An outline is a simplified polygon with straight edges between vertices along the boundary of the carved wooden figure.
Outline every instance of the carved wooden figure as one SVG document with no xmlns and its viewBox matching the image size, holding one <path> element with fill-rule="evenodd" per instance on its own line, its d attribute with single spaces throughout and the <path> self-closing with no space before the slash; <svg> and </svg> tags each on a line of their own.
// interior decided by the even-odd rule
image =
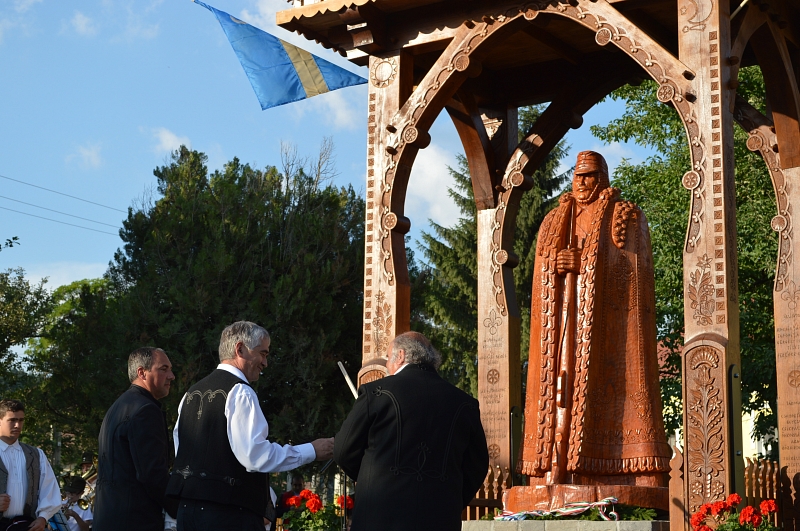
<svg viewBox="0 0 800 531">
<path fill-rule="evenodd" d="M 507 505 L 520 508 L 550 508 L 551 503 L 561 503 L 565 496 L 590 501 L 613 495 L 625 504 L 668 508 L 668 473 L 672 451 L 666 440 L 660 394 L 656 340 L 654 270 L 648 225 L 643 212 L 634 204 L 620 199 L 620 190 L 610 187 L 606 162 L 600 154 L 586 150 L 578 154 L 571 193 L 562 195 L 559 206 L 545 217 L 538 237 L 533 283 L 530 348 L 523 448 L 518 470 L 530 477 L 529 486 L 513 488 Z M 611 485 L 625 485 L 615 490 Z"/>
<path fill-rule="evenodd" d="M 509 410 L 520 405 L 519 320 L 511 273 L 518 261 L 513 252 L 515 217 L 520 197 L 532 184 L 530 175 L 570 128 L 579 127 L 584 113 L 614 89 L 649 77 L 659 84 L 657 98 L 677 111 L 685 125 L 691 168 L 685 175 L 664 176 L 685 186 L 691 205 L 684 249 L 685 346 L 683 360 L 685 417 L 684 488 L 669 498 L 674 510 L 687 511 L 743 488 L 744 469 L 741 456 L 740 377 L 733 130 L 735 120 L 751 134 L 748 147 L 763 154 L 775 184 L 777 215 L 771 224 L 781 237 L 775 295 L 781 458 L 785 484 L 800 484 L 800 413 L 800 349 L 796 348 L 800 327 L 800 270 L 793 258 L 800 234 L 793 231 L 793 212 L 798 208 L 800 169 L 800 81 L 800 7 L 795 0 L 292 0 L 292 8 L 277 14 L 279 25 L 346 55 L 353 63 L 369 67 L 363 361 L 359 382 L 384 376 L 387 341 L 409 328 L 410 294 L 403 239 L 411 224 L 404 214 L 405 193 L 416 153 L 430 143 L 429 128 L 441 111 L 447 110 L 465 147 L 478 211 L 478 353 L 479 397 L 494 467 L 514 467 Z M 767 90 L 768 114 L 763 115 L 736 97 L 738 68 L 758 63 L 763 69 Z M 547 110 L 517 144 L 515 110 L 521 105 L 548 102 Z M 673 531 L 686 529 L 686 521 L 673 520 Z"/>
</svg>

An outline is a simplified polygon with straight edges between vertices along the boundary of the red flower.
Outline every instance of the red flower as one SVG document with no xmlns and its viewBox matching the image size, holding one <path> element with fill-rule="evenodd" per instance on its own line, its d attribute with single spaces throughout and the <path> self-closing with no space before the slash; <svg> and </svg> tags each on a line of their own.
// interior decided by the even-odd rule
<svg viewBox="0 0 800 531">
<path fill-rule="evenodd" d="M 760 504 L 760 512 L 763 514 L 768 514 L 777 512 L 777 505 L 774 499 L 763 500 Z"/>
<path fill-rule="evenodd" d="M 757 511 L 753 516 L 751 520 L 751 522 L 754 528 L 758 528 L 762 521 L 762 517 Z"/>
<path fill-rule="evenodd" d="M 742 499 L 738 494 L 734 493 L 733 493 L 727 498 L 726 503 L 732 508 L 737 506 L 741 503 Z"/>
<path fill-rule="evenodd" d="M 298 496 L 291 496 L 286 502 L 288 506 L 294 507 L 298 507 L 302 504 L 302 499 Z"/>
<path fill-rule="evenodd" d="M 706 503 L 702 505 L 701 506 L 697 512 L 702 514 L 705 516 L 711 514 L 711 505 L 710 503 Z"/>
<path fill-rule="evenodd" d="M 711 506 L 711 514 L 715 516 L 719 515 L 723 512 L 727 511 L 729 507 L 726 502 L 722 501 L 716 501 Z"/>
<path fill-rule="evenodd" d="M 311 513 L 315 513 L 323 507 L 322 503 L 320 499 L 316 494 L 312 494 L 312 497 L 308 499 L 306 503 L 306 507 L 308 508 Z"/>
<path fill-rule="evenodd" d="M 739 517 L 739 521 L 742 526 L 748 523 L 752 523 L 753 518 L 756 513 L 755 509 L 751 506 L 747 506 L 740 511 Z"/>
<path fill-rule="evenodd" d="M 299 494 L 299 497 L 306 500 L 312 499 L 310 498 L 315 495 L 313 492 L 307 489 L 303 489 Z"/>
<path fill-rule="evenodd" d="M 336 505 L 341 507 L 345 504 L 345 508 L 349 510 L 353 508 L 354 504 L 353 500 L 350 496 L 346 496 L 339 495 L 336 500 Z"/>
<path fill-rule="evenodd" d="M 692 514 L 690 522 L 693 528 L 697 530 L 705 521 L 706 516 L 699 512 Z"/>
</svg>

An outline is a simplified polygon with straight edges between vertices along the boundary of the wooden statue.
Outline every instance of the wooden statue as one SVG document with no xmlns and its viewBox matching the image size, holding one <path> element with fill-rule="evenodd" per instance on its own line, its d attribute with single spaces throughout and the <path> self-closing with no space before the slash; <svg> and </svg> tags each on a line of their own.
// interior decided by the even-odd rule
<svg viewBox="0 0 800 531">
<path fill-rule="evenodd" d="M 518 471 L 530 477 L 530 486 L 573 485 L 622 485 L 644 487 L 645 495 L 626 500 L 634 505 L 667 506 L 652 496 L 666 496 L 672 451 L 666 441 L 660 396 L 656 336 L 653 259 L 648 226 L 644 214 L 635 204 L 620 199 L 620 190 L 610 187 L 606 162 L 600 154 L 588 150 L 578 154 L 572 192 L 562 195 L 559 206 L 547 215 L 538 234 L 531 315 L 531 335 L 523 446 Z M 551 505 L 554 489 L 530 488 L 536 508 Z M 574 493 L 580 501 L 592 501 L 597 488 L 559 490 Z M 620 499 L 638 490 L 628 488 Z M 606 487 L 603 497 L 614 494 Z"/>
</svg>

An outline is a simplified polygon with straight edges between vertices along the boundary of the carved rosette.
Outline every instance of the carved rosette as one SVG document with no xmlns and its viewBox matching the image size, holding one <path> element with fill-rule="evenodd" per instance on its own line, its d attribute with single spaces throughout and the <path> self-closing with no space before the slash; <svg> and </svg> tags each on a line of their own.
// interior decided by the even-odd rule
<svg viewBox="0 0 800 531">
<path fill-rule="evenodd" d="M 725 447 L 724 426 L 723 422 L 725 408 L 722 392 L 722 388 L 725 382 L 725 370 L 721 365 L 722 353 L 711 346 L 700 346 L 692 349 L 685 354 L 684 374 L 689 383 L 685 389 L 686 424 L 687 428 L 686 441 L 687 468 L 686 473 L 689 511 L 694 512 L 703 504 L 720 500 L 724 497 Z"/>
</svg>

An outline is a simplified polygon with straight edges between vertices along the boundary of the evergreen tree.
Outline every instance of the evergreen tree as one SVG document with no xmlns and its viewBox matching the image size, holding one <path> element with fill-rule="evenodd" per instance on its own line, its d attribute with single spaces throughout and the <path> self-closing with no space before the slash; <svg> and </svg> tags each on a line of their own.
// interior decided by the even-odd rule
<svg viewBox="0 0 800 531">
<path fill-rule="evenodd" d="M 332 175 L 332 146 L 326 143 L 317 161 L 302 160 L 291 149 L 284 151 L 283 167 L 258 170 L 233 158 L 222 170 L 208 173 L 204 154 L 181 147 L 167 164 L 156 169 L 159 197 L 130 210 L 121 232 L 125 246 L 117 252 L 103 280 L 77 283 L 56 292 L 59 305 L 45 327 L 45 338 L 35 342 L 28 351 L 31 416 L 39 423 L 31 435 L 45 440 L 47 426 L 75 435 L 64 443 L 69 454 L 96 447 L 99 424 L 111 403 L 127 388 L 127 356 L 135 347 L 150 345 L 165 349 L 177 376 L 164 402 L 169 426 L 175 422 L 178 404 L 188 387 L 212 371 L 217 364 L 221 328 L 237 320 L 251 320 L 265 327 L 272 337 L 269 365 L 255 386 L 270 427 L 271 441 L 302 443 L 321 436 L 333 436 L 353 403 L 335 363 L 341 360 L 355 374 L 361 362 L 361 315 L 363 300 L 364 201 L 350 188 L 339 189 L 326 184 Z"/>
<path fill-rule="evenodd" d="M 459 155 L 457 168 L 448 168 L 454 184 L 447 190 L 462 214 L 451 228 L 430 222 L 433 233 L 423 232 L 420 246 L 427 262 L 421 311 L 412 326 L 427 333 L 443 354 L 442 374 L 452 383 L 477 397 L 477 390 L 477 214 L 467 162 L 463 155 Z M 562 140 L 533 174 L 534 187 L 522 196 L 516 224 L 514 252 L 521 259 L 514 271 L 514 280 L 522 321 L 522 340 L 521 353 L 523 362 L 527 359 L 528 347 L 532 274 L 534 265 L 536 235 L 544 216 L 551 207 L 554 195 L 567 181 L 569 174 L 557 172 L 561 159 L 566 155 L 567 147 Z M 544 106 L 531 106 L 519 109 L 520 140 L 544 110 Z"/>
</svg>

